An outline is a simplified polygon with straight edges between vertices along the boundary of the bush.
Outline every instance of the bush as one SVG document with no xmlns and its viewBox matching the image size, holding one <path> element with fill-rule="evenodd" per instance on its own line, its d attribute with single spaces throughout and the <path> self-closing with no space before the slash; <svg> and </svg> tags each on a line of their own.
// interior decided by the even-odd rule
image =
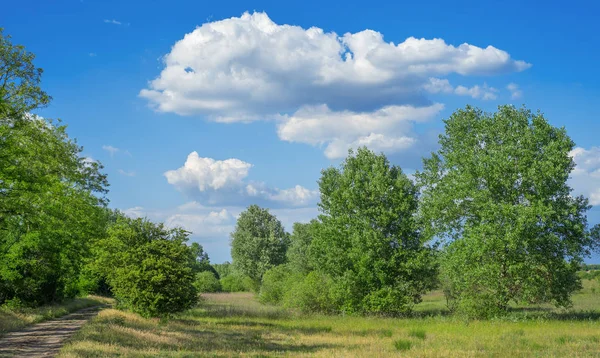
<svg viewBox="0 0 600 358">
<path fill-rule="evenodd" d="M 258 298 L 261 303 L 280 304 L 287 289 L 289 277 L 291 272 L 287 265 L 279 265 L 265 272 L 263 276 Z"/>
<path fill-rule="evenodd" d="M 196 274 L 196 279 L 194 284 L 199 293 L 212 293 L 221 291 L 221 284 L 219 280 L 215 276 L 212 272 L 208 271 L 204 271 Z"/>
<path fill-rule="evenodd" d="M 339 301 L 331 294 L 334 287 L 333 281 L 326 275 L 313 271 L 303 278 L 298 275 L 291 276 L 288 280 L 288 288 L 284 294 L 282 302 L 285 307 L 298 309 L 304 313 L 311 313 L 315 312 L 326 313 L 330 313 L 335 311 Z"/>
<path fill-rule="evenodd" d="M 97 266 L 105 271 L 113 292 L 120 306 L 147 317 L 156 316 L 164 316 L 190 308 L 197 303 L 198 297 L 194 282 L 193 266 L 194 258 L 190 249 L 186 244 L 188 233 L 181 229 L 166 229 L 163 224 L 155 224 L 143 219 L 134 220 L 121 216 L 117 222 L 109 228 L 107 238 L 99 241 Z"/>
<path fill-rule="evenodd" d="M 233 273 L 229 275 L 224 277 L 220 281 L 222 290 L 225 292 L 242 292 L 255 291 L 255 284 L 252 279 L 246 276 L 242 275 L 238 273 Z"/>
</svg>

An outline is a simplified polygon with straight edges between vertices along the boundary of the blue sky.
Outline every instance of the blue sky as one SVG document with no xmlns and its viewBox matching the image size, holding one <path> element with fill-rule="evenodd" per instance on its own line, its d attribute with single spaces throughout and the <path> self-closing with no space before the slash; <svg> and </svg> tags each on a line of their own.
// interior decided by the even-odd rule
<svg viewBox="0 0 600 358">
<path fill-rule="evenodd" d="M 571 183 L 575 190 L 600 205 L 600 127 L 595 104 L 600 92 L 600 51 L 599 26 L 594 16 L 600 9 L 600 5 L 590 1 L 553 2 L 503 1 L 336 2 L 310 1 L 299 2 L 95 1 L 18 1 L 3 5 L 0 21 L 6 32 L 37 55 L 36 64 L 44 69 L 43 86 L 54 98 L 50 107 L 39 112 L 43 116 L 62 119 L 85 149 L 84 154 L 103 163 L 109 176 L 111 207 L 188 228 L 208 252 L 213 262 L 229 260 L 228 234 L 235 223 L 235 217 L 251 202 L 271 208 L 289 230 L 293 221 L 306 221 L 316 215 L 317 181 L 321 168 L 339 164 L 347 148 L 362 144 L 387 153 L 392 161 L 411 173 L 420 167 L 420 157 L 435 149 L 435 138 L 442 129 L 441 119 L 468 103 L 491 111 L 500 104 L 510 103 L 542 110 L 553 125 L 565 126 L 579 148 L 573 154 L 578 166 Z M 590 223 L 600 223 L 600 208 L 594 207 L 589 213 Z M 589 261 L 600 262 L 598 255 Z"/>
</svg>

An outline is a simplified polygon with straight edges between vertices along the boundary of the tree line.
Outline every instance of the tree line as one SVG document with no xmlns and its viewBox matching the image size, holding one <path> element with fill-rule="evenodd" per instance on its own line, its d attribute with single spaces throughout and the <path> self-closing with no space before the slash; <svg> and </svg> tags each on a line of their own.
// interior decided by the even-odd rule
<svg viewBox="0 0 600 358">
<path fill-rule="evenodd" d="M 426 292 L 441 286 L 453 311 L 477 317 L 489 317 L 506 313 L 511 303 L 551 303 L 564 307 L 569 306 L 571 294 L 582 286 L 578 272 L 586 256 L 599 247 L 600 225 L 590 228 L 587 222 L 588 199 L 574 196 L 566 181 L 575 165 L 569 153 L 575 146 L 564 129 L 551 126 L 542 114 L 510 106 L 502 106 L 492 114 L 467 106 L 445 120 L 445 131 L 440 137 L 440 149 L 424 160 L 423 169 L 410 177 L 386 158 L 363 147 L 350 154 L 340 166 L 324 169 L 318 182 L 320 191 L 319 216 L 308 223 L 294 223 L 292 234 L 286 232 L 280 221 L 266 209 L 252 205 L 239 216 L 231 240 L 232 263 L 212 265 L 199 243 L 188 244 L 189 232 L 144 219 L 133 219 L 107 207 L 108 182 L 101 163 L 82 156 L 82 147 L 69 137 L 62 122 L 36 116 L 32 112 L 49 104 L 52 98 L 40 88 L 42 70 L 33 66 L 34 55 L 12 42 L 0 31 L 0 304 L 16 307 L 39 305 L 86 293 L 113 295 L 120 306 L 146 316 L 167 315 L 196 305 L 199 292 L 255 290 L 263 303 L 278 304 L 307 312 L 402 315 L 409 313 Z"/>
</svg>

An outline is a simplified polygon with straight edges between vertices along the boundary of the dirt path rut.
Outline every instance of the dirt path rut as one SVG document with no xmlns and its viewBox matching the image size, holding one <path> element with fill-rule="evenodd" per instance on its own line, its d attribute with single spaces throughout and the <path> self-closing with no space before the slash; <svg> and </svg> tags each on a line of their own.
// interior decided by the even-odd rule
<svg viewBox="0 0 600 358">
<path fill-rule="evenodd" d="M 26 328 L 20 331 L 11 332 L 0 338 L 0 357 L 52 357 L 56 355 L 66 340 L 70 337 L 86 323 L 90 319 L 106 306 L 97 306 L 95 307 L 87 308 L 64 316 L 58 319 L 42 322 Z"/>
</svg>

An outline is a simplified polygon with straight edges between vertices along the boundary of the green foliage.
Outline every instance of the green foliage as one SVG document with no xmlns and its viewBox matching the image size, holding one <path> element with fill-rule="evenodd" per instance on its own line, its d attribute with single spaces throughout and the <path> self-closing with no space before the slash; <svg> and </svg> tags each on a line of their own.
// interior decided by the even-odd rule
<svg viewBox="0 0 600 358">
<path fill-rule="evenodd" d="M 355 155 L 352 150 L 339 169 L 330 168 L 323 171 L 319 184 L 321 195 L 319 223 L 311 230 L 313 237 L 310 248 L 310 253 L 316 269 L 335 281 L 335 294 L 339 299 L 339 309 L 345 312 L 402 313 L 409 311 L 414 304 L 419 302 L 422 294 L 433 287 L 435 280 L 436 266 L 432 250 L 424 246 L 414 220 L 418 202 L 418 191 L 398 166 L 391 166 L 383 154 L 377 155 L 362 147 Z"/>
<path fill-rule="evenodd" d="M 394 347 L 399 351 L 406 351 L 411 349 L 412 345 L 411 341 L 402 339 L 394 341 Z"/>
<path fill-rule="evenodd" d="M 195 279 L 194 284 L 198 292 L 203 293 L 212 293 L 221 291 L 221 284 L 219 280 L 212 271 L 203 271 L 196 274 L 196 278 Z"/>
<path fill-rule="evenodd" d="M 29 52 L 21 45 L 13 45 L 10 40 L 12 38 L 8 35 L 4 35 L 2 27 L 0 30 L 0 118 L 15 118 L 35 109 L 46 106 L 52 99 L 39 87 L 43 70 L 40 68 L 36 68 L 33 62 L 35 55 Z"/>
<path fill-rule="evenodd" d="M 288 278 L 287 285 L 288 288 L 283 297 L 282 303 L 284 307 L 297 309 L 304 313 L 332 313 L 338 311 L 341 300 L 332 293 L 335 286 L 333 280 L 323 273 L 314 271 L 305 276 L 297 274 L 293 274 Z"/>
<path fill-rule="evenodd" d="M 202 246 L 198 243 L 195 242 L 190 245 L 190 249 L 193 257 L 194 257 L 193 266 L 192 268 L 194 273 L 196 273 L 208 271 L 212 273 L 219 280 L 219 274 L 210 263 L 208 255 L 204 250 Z"/>
<path fill-rule="evenodd" d="M 239 273 L 234 272 L 220 279 L 222 291 L 227 292 L 239 292 L 256 291 L 257 289 L 255 282 L 250 278 Z"/>
<path fill-rule="evenodd" d="M 0 303 L 9 300 L 33 306 L 73 296 L 79 292 L 79 274 L 92 242 L 103 235 L 105 223 L 103 195 L 108 184 L 99 163 L 89 161 L 81 156 L 82 148 L 67 136 L 65 127 L 56 122 L 31 115 L 27 112 L 49 104 L 50 97 L 39 88 L 42 70 L 33 65 L 34 55 L 28 52 L 21 46 L 12 45 L 8 36 L 4 36 L 0 29 Z"/>
<path fill-rule="evenodd" d="M 120 305 L 144 316 L 165 316 L 191 307 L 197 303 L 197 291 L 194 285 L 194 274 L 193 269 L 195 262 L 192 252 L 186 244 L 188 233 L 181 229 L 166 229 L 163 224 L 157 224 L 141 219 L 132 219 L 120 217 L 117 222 L 109 227 L 107 237 L 101 240 L 96 248 L 98 267 L 105 272 L 115 297 Z"/>
<path fill-rule="evenodd" d="M 291 269 L 294 272 L 306 274 L 312 270 L 310 251 L 310 247 L 313 235 L 312 232 L 318 224 L 318 220 L 313 220 L 309 223 L 294 223 L 293 228 L 293 232 L 290 238 L 290 243 L 286 253 L 288 265 Z"/>
<path fill-rule="evenodd" d="M 552 302 L 561 306 L 569 306 L 571 293 L 581 287 L 576 273 L 583 256 L 587 255 L 592 247 L 591 237 L 586 230 L 587 225 L 585 213 L 589 206 L 585 197 L 571 197 L 567 181 L 574 164 L 569 153 L 575 146 L 564 130 L 552 127 L 542 115 L 509 106 L 501 106 L 496 114 L 488 114 L 471 107 L 456 111 L 446 122 L 445 134 L 440 137 L 441 149 L 424 161 L 424 171 L 415 175 L 422 190 L 421 218 L 427 238 L 439 237 L 446 245 L 442 261 L 451 306 L 474 316 L 494 316 L 507 311 L 509 301 L 524 303 Z"/>
<path fill-rule="evenodd" d="M 233 268 L 230 262 L 224 262 L 226 263 L 218 264 L 213 264 L 212 266 L 215 270 L 217 273 L 219 278 L 223 278 L 229 275 L 233 272 Z"/>
<path fill-rule="evenodd" d="M 258 297 L 258 299 L 261 303 L 276 304 L 281 303 L 283 296 L 287 289 L 287 281 L 291 273 L 289 267 L 286 265 L 280 265 L 270 269 L 263 275 Z"/>
<path fill-rule="evenodd" d="M 231 255 L 236 269 L 241 273 L 249 277 L 257 283 L 261 281 L 263 274 L 269 269 L 285 262 L 286 258 L 286 252 L 289 240 L 288 236 L 279 220 L 266 209 L 262 209 L 256 205 L 251 205 L 247 210 L 241 213 L 237 221 L 235 230 L 231 235 Z"/>
</svg>

